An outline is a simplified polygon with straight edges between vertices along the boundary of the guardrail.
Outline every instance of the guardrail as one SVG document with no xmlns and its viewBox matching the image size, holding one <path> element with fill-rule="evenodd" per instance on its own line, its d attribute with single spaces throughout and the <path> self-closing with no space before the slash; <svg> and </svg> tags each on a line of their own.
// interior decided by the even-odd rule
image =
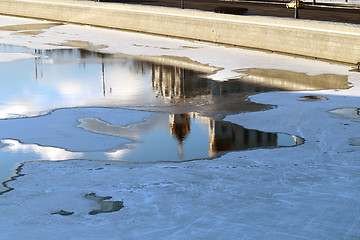
<svg viewBox="0 0 360 240">
<path fill-rule="evenodd" d="M 360 28 L 356 26 L 286 19 L 260 17 L 252 16 L 240 16 L 190 10 L 108 3 L 85 1 L 59 0 L 0 0 L 0 14 L 11 15 L 73 23 L 128 30 L 196 40 L 235 45 L 283 53 L 347 63 L 356 65 L 360 60 Z"/>
</svg>

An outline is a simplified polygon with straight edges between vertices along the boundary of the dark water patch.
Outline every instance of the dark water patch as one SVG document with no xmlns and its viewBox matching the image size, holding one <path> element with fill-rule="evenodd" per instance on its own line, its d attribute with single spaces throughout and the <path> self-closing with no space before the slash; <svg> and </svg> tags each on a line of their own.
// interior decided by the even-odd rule
<svg viewBox="0 0 360 240">
<path fill-rule="evenodd" d="M 100 209 L 95 209 L 90 211 L 88 214 L 91 215 L 96 215 L 102 213 L 109 213 L 119 211 L 120 209 L 124 207 L 124 205 L 122 201 L 107 201 L 113 197 L 109 196 L 105 196 L 105 197 L 98 196 L 94 193 L 84 194 L 84 198 L 94 201 L 99 204 Z M 74 214 L 75 213 L 71 211 L 59 210 L 61 211 L 52 212 L 51 215 L 69 216 Z"/>
<path fill-rule="evenodd" d="M 123 202 L 121 201 L 106 201 L 112 198 L 111 196 L 102 197 L 98 196 L 94 193 L 89 193 L 84 196 L 85 198 L 96 202 L 100 205 L 100 209 L 96 209 L 89 212 L 89 215 L 94 215 L 102 213 L 109 213 L 118 211 L 122 208 L 124 207 Z"/>
<path fill-rule="evenodd" d="M 14 181 L 19 177 L 23 176 L 25 175 L 20 173 L 23 167 L 23 164 L 18 164 L 20 165 L 16 168 L 15 173 L 13 176 L 9 177 L 9 179 L 5 181 L 2 182 L 2 187 L 0 187 L 0 195 L 13 190 L 14 188 L 9 187 L 8 184 L 9 182 Z M 10 175 L 10 173 L 9 169 L 4 169 L 7 173 L 7 175 L 4 175 L 3 172 L 0 176 L 0 180 L 4 179 Z M 3 167 L 3 165 L 1 162 L 1 166 Z"/>
<path fill-rule="evenodd" d="M 315 101 L 328 100 L 328 98 L 322 96 L 310 95 L 306 95 L 308 96 L 304 96 L 298 97 L 301 99 L 298 101 Z"/>
<path fill-rule="evenodd" d="M 63 210 L 59 210 L 61 211 L 52 212 L 51 215 L 58 215 L 56 214 L 63 216 L 69 216 L 74 214 L 74 212 L 67 211 Z"/>
</svg>

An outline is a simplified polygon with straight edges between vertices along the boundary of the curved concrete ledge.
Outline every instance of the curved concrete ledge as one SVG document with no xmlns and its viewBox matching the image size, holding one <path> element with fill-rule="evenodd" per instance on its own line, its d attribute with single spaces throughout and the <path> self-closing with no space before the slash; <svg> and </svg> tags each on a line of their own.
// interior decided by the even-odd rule
<svg viewBox="0 0 360 240">
<path fill-rule="evenodd" d="M 360 63 L 360 27 L 345 25 L 316 22 L 292 20 L 262 17 L 229 15 L 198 11 L 155 7 L 128 5 L 124 4 L 66 0 L 0 0 L 0 14 L 37 18 L 73 23 L 151 33 L 218 43 L 235 45 L 309 57 L 355 64 Z"/>
</svg>

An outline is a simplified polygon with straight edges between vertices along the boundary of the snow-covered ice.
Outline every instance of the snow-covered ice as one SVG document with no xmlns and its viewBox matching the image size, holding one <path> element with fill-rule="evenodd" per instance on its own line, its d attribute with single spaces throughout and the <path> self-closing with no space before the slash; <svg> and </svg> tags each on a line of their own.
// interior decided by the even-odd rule
<svg viewBox="0 0 360 240">
<path fill-rule="evenodd" d="M 359 107 L 360 72 L 349 72 L 350 67 L 342 65 L 217 45 L 82 26 L 59 25 L 34 35 L 20 34 L 9 31 L 0 31 L 0 43 L 38 49 L 70 48 L 75 43 L 106 53 L 113 53 L 141 57 L 157 57 L 162 56 L 185 57 L 204 66 L 212 66 L 220 70 L 210 75 L 212 79 L 222 81 L 239 76 L 239 69 L 263 69 L 284 70 L 311 75 L 332 74 L 346 76 L 352 88 L 289 92 L 270 92 L 254 95 L 248 98 L 253 102 L 277 106 L 268 110 L 227 115 L 224 120 L 249 128 L 263 131 L 284 133 L 305 138 L 305 144 L 293 147 L 230 152 L 214 159 L 174 163 L 166 162 L 139 164 L 91 160 L 43 161 L 24 162 L 18 169 L 21 176 L 6 183 L 13 190 L 0 195 L 0 239 L 101 239 L 360 239 L 360 174 L 359 146 L 353 140 L 359 138 L 360 126 L 356 111 Z M 0 103 L 4 121 L 11 125 L 16 122 L 35 121 L 43 121 L 47 124 L 54 123 L 54 131 L 63 132 L 63 137 L 73 134 L 77 137 L 83 136 L 85 128 L 75 130 L 75 118 L 69 120 L 72 124 L 70 129 L 63 125 L 67 122 L 46 113 L 55 109 L 67 107 L 69 111 L 75 111 L 73 104 L 78 103 L 78 99 L 58 105 L 44 102 L 34 104 L 23 101 L 21 106 L 27 106 L 29 111 L 22 112 L 6 101 Z M 121 210 L 93 215 L 88 213 L 101 207 L 99 203 L 86 197 L 91 192 L 101 197 L 111 196 L 107 201 L 122 201 L 124 206 Z M 121 115 L 112 123 L 111 114 L 104 116 L 111 124 L 127 124 L 138 121 L 151 115 L 150 113 L 126 109 L 118 110 Z M 27 143 L 34 149 L 51 141 L 37 137 L 41 129 L 27 129 L 19 124 L 19 130 L 29 133 Z M 31 23 L 41 24 L 43 21 L 0 16 L 0 25 L 4 26 Z M 0 61 L 11 61 L 37 54 L 31 50 L 16 56 L 11 53 L 0 54 Z M 13 139 L 3 140 L 0 148 L 20 144 L 21 133 L 14 130 Z M 78 146 L 85 147 L 80 140 L 72 143 L 61 140 L 64 149 Z M 318 101 L 302 101 L 308 95 L 325 97 Z M 353 117 L 343 114 L 337 109 L 353 109 Z M 82 107 L 101 106 L 84 100 Z M 67 216 L 53 214 L 62 211 L 74 213 Z M 34 118 L 10 119 L 16 116 L 27 117 L 26 113 Z M 98 133 L 100 138 L 112 137 Z M 51 113 L 60 113 L 64 108 Z M 64 126 L 62 131 L 56 125 Z"/>
</svg>

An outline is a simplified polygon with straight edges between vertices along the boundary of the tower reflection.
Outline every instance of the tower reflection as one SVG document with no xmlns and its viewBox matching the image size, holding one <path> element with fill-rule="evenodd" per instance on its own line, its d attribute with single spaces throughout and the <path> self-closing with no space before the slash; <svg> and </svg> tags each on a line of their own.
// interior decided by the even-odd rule
<svg viewBox="0 0 360 240">
<path fill-rule="evenodd" d="M 181 160 L 183 156 L 183 152 L 182 145 L 187 136 L 190 132 L 190 128 L 191 124 L 190 114 L 173 114 L 169 116 L 170 120 L 170 132 L 177 140 L 179 144 L 179 157 Z"/>
<path fill-rule="evenodd" d="M 217 120 L 213 119 L 214 118 L 203 117 L 196 113 L 187 113 L 185 114 L 173 114 L 169 116 L 170 128 L 170 133 L 177 139 L 179 146 L 179 155 L 181 160 L 184 153 L 183 148 L 184 143 L 188 137 L 191 138 L 190 133 L 192 124 L 192 119 L 201 122 L 201 126 L 206 126 L 208 130 L 209 150 L 209 156 L 214 157 L 224 152 L 233 151 L 239 151 L 260 148 L 269 148 L 285 146 L 291 146 L 303 144 L 305 140 L 299 137 L 276 133 L 266 132 L 244 128 L 244 127 L 230 122 Z M 280 142 L 279 135 L 282 138 Z"/>
</svg>

